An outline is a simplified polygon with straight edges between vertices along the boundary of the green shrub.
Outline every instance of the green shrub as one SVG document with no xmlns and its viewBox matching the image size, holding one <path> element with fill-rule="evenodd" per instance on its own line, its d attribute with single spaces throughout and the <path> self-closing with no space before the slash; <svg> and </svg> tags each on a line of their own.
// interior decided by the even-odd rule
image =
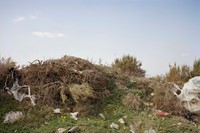
<svg viewBox="0 0 200 133">
<path fill-rule="evenodd" d="M 173 82 L 180 85 L 184 85 L 182 84 L 186 82 L 191 78 L 196 76 L 200 76 L 200 59 L 196 60 L 195 60 L 191 69 L 188 65 L 187 67 L 187 65 L 177 66 L 175 62 L 174 65 L 170 65 L 169 68 L 170 68 L 168 73 L 166 75 L 166 80 L 169 82 Z"/>
<path fill-rule="evenodd" d="M 175 62 L 173 66 L 171 65 L 169 66 L 170 68 L 169 72 L 166 74 L 166 80 L 169 82 L 173 82 L 177 84 L 182 85 L 186 82 L 191 78 L 191 72 L 190 67 L 186 65 L 178 66 L 176 64 Z"/>
<path fill-rule="evenodd" d="M 193 64 L 193 67 L 191 73 L 192 77 L 196 76 L 200 76 L 200 59 L 196 60 L 195 60 Z"/>
<path fill-rule="evenodd" d="M 0 88 L 3 88 L 6 78 L 6 75 L 8 71 L 11 67 L 15 67 L 16 66 L 16 62 L 15 62 L 10 58 L 5 58 L 1 57 L 0 60 Z"/>
<path fill-rule="evenodd" d="M 145 75 L 145 70 L 144 70 L 141 68 L 142 64 L 141 62 L 137 60 L 138 59 L 134 57 L 129 55 L 125 55 L 120 59 L 115 59 L 114 64 L 113 62 L 112 67 L 118 69 L 124 73 L 128 75 L 133 76 L 144 77 Z"/>
</svg>

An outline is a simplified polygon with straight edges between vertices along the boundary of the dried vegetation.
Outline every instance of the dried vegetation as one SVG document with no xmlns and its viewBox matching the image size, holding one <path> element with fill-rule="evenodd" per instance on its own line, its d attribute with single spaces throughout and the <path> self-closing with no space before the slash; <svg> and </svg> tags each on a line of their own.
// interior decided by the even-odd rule
<svg viewBox="0 0 200 133">
<path fill-rule="evenodd" d="M 81 108 L 77 106 L 82 106 L 79 104 L 86 105 L 86 103 L 93 104 L 97 104 L 101 102 L 105 97 L 109 96 L 110 93 L 108 89 L 109 79 L 107 75 L 103 73 L 94 65 L 88 61 L 78 58 L 70 56 L 65 56 L 60 59 L 43 61 L 36 60 L 29 65 L 20 69 L 19 73 L 23 76 L 20 79 L 20 84 L 30 85 L 31 87 L 32 94 L 36 94 L 35 95 L 37 99 L 35 104 L 42 105 L 48 105 L 54 107 L 60 105 L 64 105 L 72 110 L 79 108 Z M 86 110 L 91 110 L 87 108 Z"/>
</svg>

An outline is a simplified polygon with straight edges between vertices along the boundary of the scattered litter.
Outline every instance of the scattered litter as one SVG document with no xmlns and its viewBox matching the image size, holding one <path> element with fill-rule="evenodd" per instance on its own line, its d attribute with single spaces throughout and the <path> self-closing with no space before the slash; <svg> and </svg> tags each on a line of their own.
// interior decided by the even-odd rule
<svg viewBox="0 0 200 133">
<path fill-rule="evenodd" d="M 129 117 L 126 115 L 121 118 L 127 119 Z"/>
<path fill-rule="evenodd" d="M 21 102 L 23 99 L 27 97 L 30 98 L 32 105 L 37 105 L 35 103 L 35 99 L 36 99 L 34 95 L 31 95 L 30 88 L 30 86 L 26 85 L 21 86 L 18 84 L 18 80 L 17 77 L 15 82 L 14 82 L 12 87 L 11 88 L 10 90 L 9 87 L 5 87 L 5 88 L 8 92 L 9 94 L 13 94 L 14 98 L 19 101 Z M 23 88 L 27 88 L 28 90 L 28 94 L 22 93 L 17 92 L 21 89 Z"/>
<path fill-rule="evenodd" d="M 106 119 L 104 115 L 101 113 L 99 115 L 104 121 Z"/>
<path fill-rule="evenodd" d="M 187 111 L 186 110 L 183 114 L 184 118 L 190 121 L 192 121 L 198 123 L 200 122 L 200 119 L 198 114 L 193 112 Z"/>
<path fill-rule="evenodd" d="M 55 114 L 60 114 L 61 113 L 60 108 L 55 109 L 53 110 Z"/>
<path fill-rule="evenodd" d="M 57 133 L 63 133 L 68 129 L 63 128 L 59 128 L 57 131 Z"/>
<path fill-rule="evenodd" d="M 72 133 L 76 132 L 76 131 L 78 128 L 78 126 L 75 126 L 71 128 L 68 132 L 68 133 Z"/>
<path fill-rule="evenodd" d="M 109 126 L 113 129 L 119 129 L 119 125 L 114 123 L 113 123 Z"/>
<path fill-rule="evenodd" d="M 62 102 L 68 104 L 66 105 L 71 105 L 69 109 L 76 108 L 76 111 L 81 112 L 84 114 L 88 114 L 91 113 L 98 103 L 104 98 L 110 96 L 110 92 L 107 86 L 109 85 L 109 76 L 98 68 L 96 65 L 86 60 L 80 58 L 69 56 L 65 56 L 59 59 L 52 59 L 44 61 L 35 60 L 27 66 L 20 69 L 20 73 L 23 77 L 19 80 L 23 83 L 34 85 L 34 88 L 39 88 L 40 91 L 34 91 L 34 93 L 37 97 L 38 102 L 42 105 L 54 106 L 54 107 L 58 105 L 58 102 Z M 62 101 L 58 101 L 59 98 Z"/>
<path fill-rule="evenodd" d="M 156 131 L 151 128 L 149 130 L 145 130 L 144 133 L 156 133 Z"/>
<path fill-rule="evenodd" d="M 118 123 L 125 124 L 124 120 L 125 119 L 121 118 L 118 120 L 120 122 Z"/>
<path fill-rule="evenodd" d="M 23 116 L 21 111 L 17 111 L 15 112 L 11 111 L 11 112 L 5 114 L 5 115 L 3 123 L 13 123 L 18 120 Z"/>
<path fill-rule="evenodd" d="M 153 103 L 151 102 L 143 102 L 144 105 L 150 107 L 154 106 L 153 105 Z"/>
<path fill-rule="evenodd" d="M 200 76 L 195 76 L 197 77 L 192 78 L 186 83 L 184 85 L 182 89 L 180 89 L 178 85 L 174 84 L 174 88 L 173 86 L 172 91 L 182 102 L 182 105 L 187 109 L 192 112 L 195 112 L 200 111 L 200 100 L 199 96 L 200 90 Z"/>
<path fill-rule="evenodd" d="M 161 111 L 162 110 L 154 110 L 154 113 L 157 115 L 165 117 L 165 116 L 169 116 L 169 113 Z"/>
<path fill-rule="evenodd" d="M 132 124 L 130 126 L 130 131 L 131 133 L 135 133 L 134 130 L 134 128 Z"/>
<path fill-rule="evenodd" d="M 150 101 L 149 106 L 153 106 L 153 103 L 151 102 Z"/>
<path fill-rule="evenodd" d="M 155 94 L 153 92 L 149 95 L 154 96 L 155 96 Z"/>
<path fill-rule="evenodd" d="M 176 124 L 179 126 L 183 124 L 180 122 Z"/>
<path fill-rule="evenodd" d="M 69 113 L 71 114 L 71 118 L 75 120 L 79 120 L 78 119 L 77 117 L 79 113 L 77 112 L 73 112 L 75 113 Z"/>
</svg>

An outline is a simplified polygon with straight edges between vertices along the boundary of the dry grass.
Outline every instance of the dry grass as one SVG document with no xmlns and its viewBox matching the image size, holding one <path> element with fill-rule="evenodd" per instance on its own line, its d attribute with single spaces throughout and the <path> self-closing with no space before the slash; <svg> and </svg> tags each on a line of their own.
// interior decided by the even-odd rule
<svg viewBox="0 0 200 133">
<path fill-rule="evenodd" d="M 10 58 L 0 58 L 0 88 L 2 89 L 4 86 L 7 76 L 9 69 L 16 66 L 16 62 L 15 62 Z"/>
<path fill-rule="evenodd" d="M 174 121 L 174 117 L 162 117 L 152 114 L 152 106 L 145 106 L 145 103 L 153 103 L 154 108 L 176 115 L 181 115 L 184 109 L 180 105 L 180 103 L 170 90 L 171 90 L 171 86 L 160 77 L 150 79 L 143 77 L 128 76 L 110 67 L 101 68 L 85 60 L 78 58 L 66 56 L 60 59 L 44 61 L 36 61 L 20 70 L 22 77 L 20 81 L 20 85 L 24 84 L 31 85 L 31 92 L 37 96 L 37 106 L 31 107 L 29 99 L 25 99 L 20 103 L 6 93 L 2 93 L 0 99 L 2 107 L 0 114 L 2 117 L 6 112 L 21 109 L 25 115 L 25 117 L 15 125 L 0 125 L 1 127 L 0 132 L 6 132 L 20 131 L 29 132 L 55 132 L 59 126 L 68 128 L 75 125 L 80 126 L 80 132 L 129 132 L 130 130 L 129 125 L 132 124 L 134 128 L 135 132 L 143 132 L 151 128 L 155 129 L 158 132 L 193 132 L 197 131 L 194 126 L 188 127 L 189 124 L 178 125 L 180 121 Z M 127 116 L 124 125 L 120 125 L 120 129 L 118 130 L 111 129 L 109 125 L 113 122 L 118 123 L 118 119 Z M 74 121 L 68 114 L 68 111 L 74 112 L 77 111 L 81 114 L 78 121 Z M 63 114 L 53 114 L 52 110 L 60 107 Z M 100 112 L 106 116 L 106 120 L 102 120 L 96 115 Z M 105 99 L 103 104 L 100 104 L 102 100 L 110 95 L 112 96 Z M 84 114 L 94 114 L 93 116 L 85 117 Z M 154 96 L 150 94 L 154 92 Z"/>
<path fill-rule="evenodd" d="M 154 90 L 154 94 L 155 94 L 153 98 L 153 102 L 154 108 L 159 109 L 165 111 L 174 115 L 182 115 L 183 107 L 182 108 L 181 103 L 179 99 L 175 96 L 171 90 L 172 84 L 168 83 L 164 82 L 166 81 L 161 81 L 159 82 L 153 82 L 152 86 Z"/>
<path fill-rule="evenodd" d="M 134 94 L 128 93 L 122 100 L 122 104 L 126 107 L 131 108 L 129 109 L 139 110 L 142 105 L 141 98 L 140 100 L 139 96 L 135 96 Z"/>
<path fill-rule="evenodd" d="M 123 57 L 119 59 L 115 59 L 115 60 L 112 65 L 113 68 L 116 69 L 117 69 L 126 74 L 130 76 L 144 77 L 146 72 L 146 71 L 141 68 L 142 64 L 137 58 L 129 55 L 124 55 Z"/>
<path fill-rule="evenodd" d="M 101 102 L 104 98 L 108 96 L 110 92 L 108 91 L 109 83 L 109 77 L 105 74 L 97 67 L 88 61 L 78 58 L 70 56 L 65 56 L 60 59 L 43 61 L 36 60 L 29 65 L 19 70 L 22 76 L 20 80 L 20 84 L 24 85 L 25 84 L 31 86 L 31 93 L 35 95 L 37 99 L 36 102 L 37 105 L 48 105 L 53 107 L 64 104 L 69 105 L 74 109 L 78 102 L 82 102 L 87 100 L 91 104 L 95 104 Z"/>
<path fill-rule="evenodd" d="M 94 90 L 93 89 L 88 83 L 85 83 L 81 85 L 75 84 L 69 86 L 69 89 L 71 93 L 72 97 L 76 103 L 82 102 L 86 102 L 88 99 L 93 98 L 91 99 L 95 98 L 94 94 Z"/>
</svg>

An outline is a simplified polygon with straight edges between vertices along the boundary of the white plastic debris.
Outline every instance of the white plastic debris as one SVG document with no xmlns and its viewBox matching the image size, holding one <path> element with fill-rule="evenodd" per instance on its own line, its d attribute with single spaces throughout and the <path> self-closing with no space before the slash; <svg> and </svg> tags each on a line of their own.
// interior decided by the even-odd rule
<svg viewBox="0 0 200 133">
<path fill-rule="evenodd" d="M 120 122 L 118 123 L 125 124 L 125 122 L 123 118 L 121 118 L 118 120 Z"/>
<path fill-rule="evenodd" d="M 109 126 L 113 129 L 119 129 L 119 125 L 114 123 L 113 123 Z"/>
<path fill-rule="evenodd" d="M 155 94 L 153 92 L 149 95 L 154 96 L 155 96 Z"/>
<path fill-rule="evenodd" d="M 77 131 L 78 127 L 79 126 L 75 126 L 73 127 L 67 131 L 69 132 L 67 133 L 73 133 Z"/>
<path fill-rule="evenodd" d="M 200 76 L 195 76 L 197 77 L 191 78 L 187 83 L 186 82 L 181 90 L 178 86 L 179 85 L 174 84 L 174 87 L 172 89 L 173 93 L 182 101 L 182 104 L 184 107 L 192 112 L 195 112 L 200 111 L 200 96 L 199 98 L 200 90 Z"/>
<path fill-rule="evenodd" d="M 63 128 L 59 128 L 57 131 L 57 133 L 62 133 L 66 131 L 68 129 Z"/>
<path fill-rule="evenodd" d="M 69 113 L 71 114 L 71 118 L 75 120 L 79 120 L 78 119 L 77 117 L 79 113 L 77 112 L 73 112 L 75 113 Z"/>
<path fill-rule="evenodd" d="M 61 112 L 60 108 L 55 109 L 53 110 L 55 114 L 60 114 Z"/>
<path fill-rule="evenodd" d="M 131 133 L 135 133 L 134 130 L 134 128 L 132 124 L 130 126 L 130 131 Z"/>
<path fill-rule="evenodd" d="M 106 119 L 104 115 L 101 113 L 99 115 L 104 121 Z"/>
<path fill-rule="evenodd" d="M 12 93 L 15 99 L 21 102 L 23 99 L 27 97 L 30 98 L 32 105 L 37 105 L 35 103 L 35 99 L 36 99 L 34 95 L 31 95 L 30 88 L 30 86 L 26 85 L 21 86 L 18 84 L 18 80 L 17 78 L 15 82 L 14 82 L 12 87 L 11 88 L 10 90 L 7 86 L 6 89 L 6 91 L 7 89 L 9 93 Z M 24 94 L 23 92 L 23 94 L 18 92 L 21 88 L 27 88 L 28 90 L 28 94 Z"/>
<path fill-rule="evenodd" d="M 5 114 L 5 115 L 3 123 L 13 123 L 21 118 L 23 115 L 21 111 L 17 111 L 15 112 L 11 111 L 11 112 Z"/>
<path fill-rule="evenodd" d="M 156 133 L 156 131 L 151 128 L 149 130 L 145 130 L 144 133 Z"/>
<path fill-rule="evenodd" d="M 121 118 L 127 119 L 129 117 L 126 115 Z"/>
</svg>

